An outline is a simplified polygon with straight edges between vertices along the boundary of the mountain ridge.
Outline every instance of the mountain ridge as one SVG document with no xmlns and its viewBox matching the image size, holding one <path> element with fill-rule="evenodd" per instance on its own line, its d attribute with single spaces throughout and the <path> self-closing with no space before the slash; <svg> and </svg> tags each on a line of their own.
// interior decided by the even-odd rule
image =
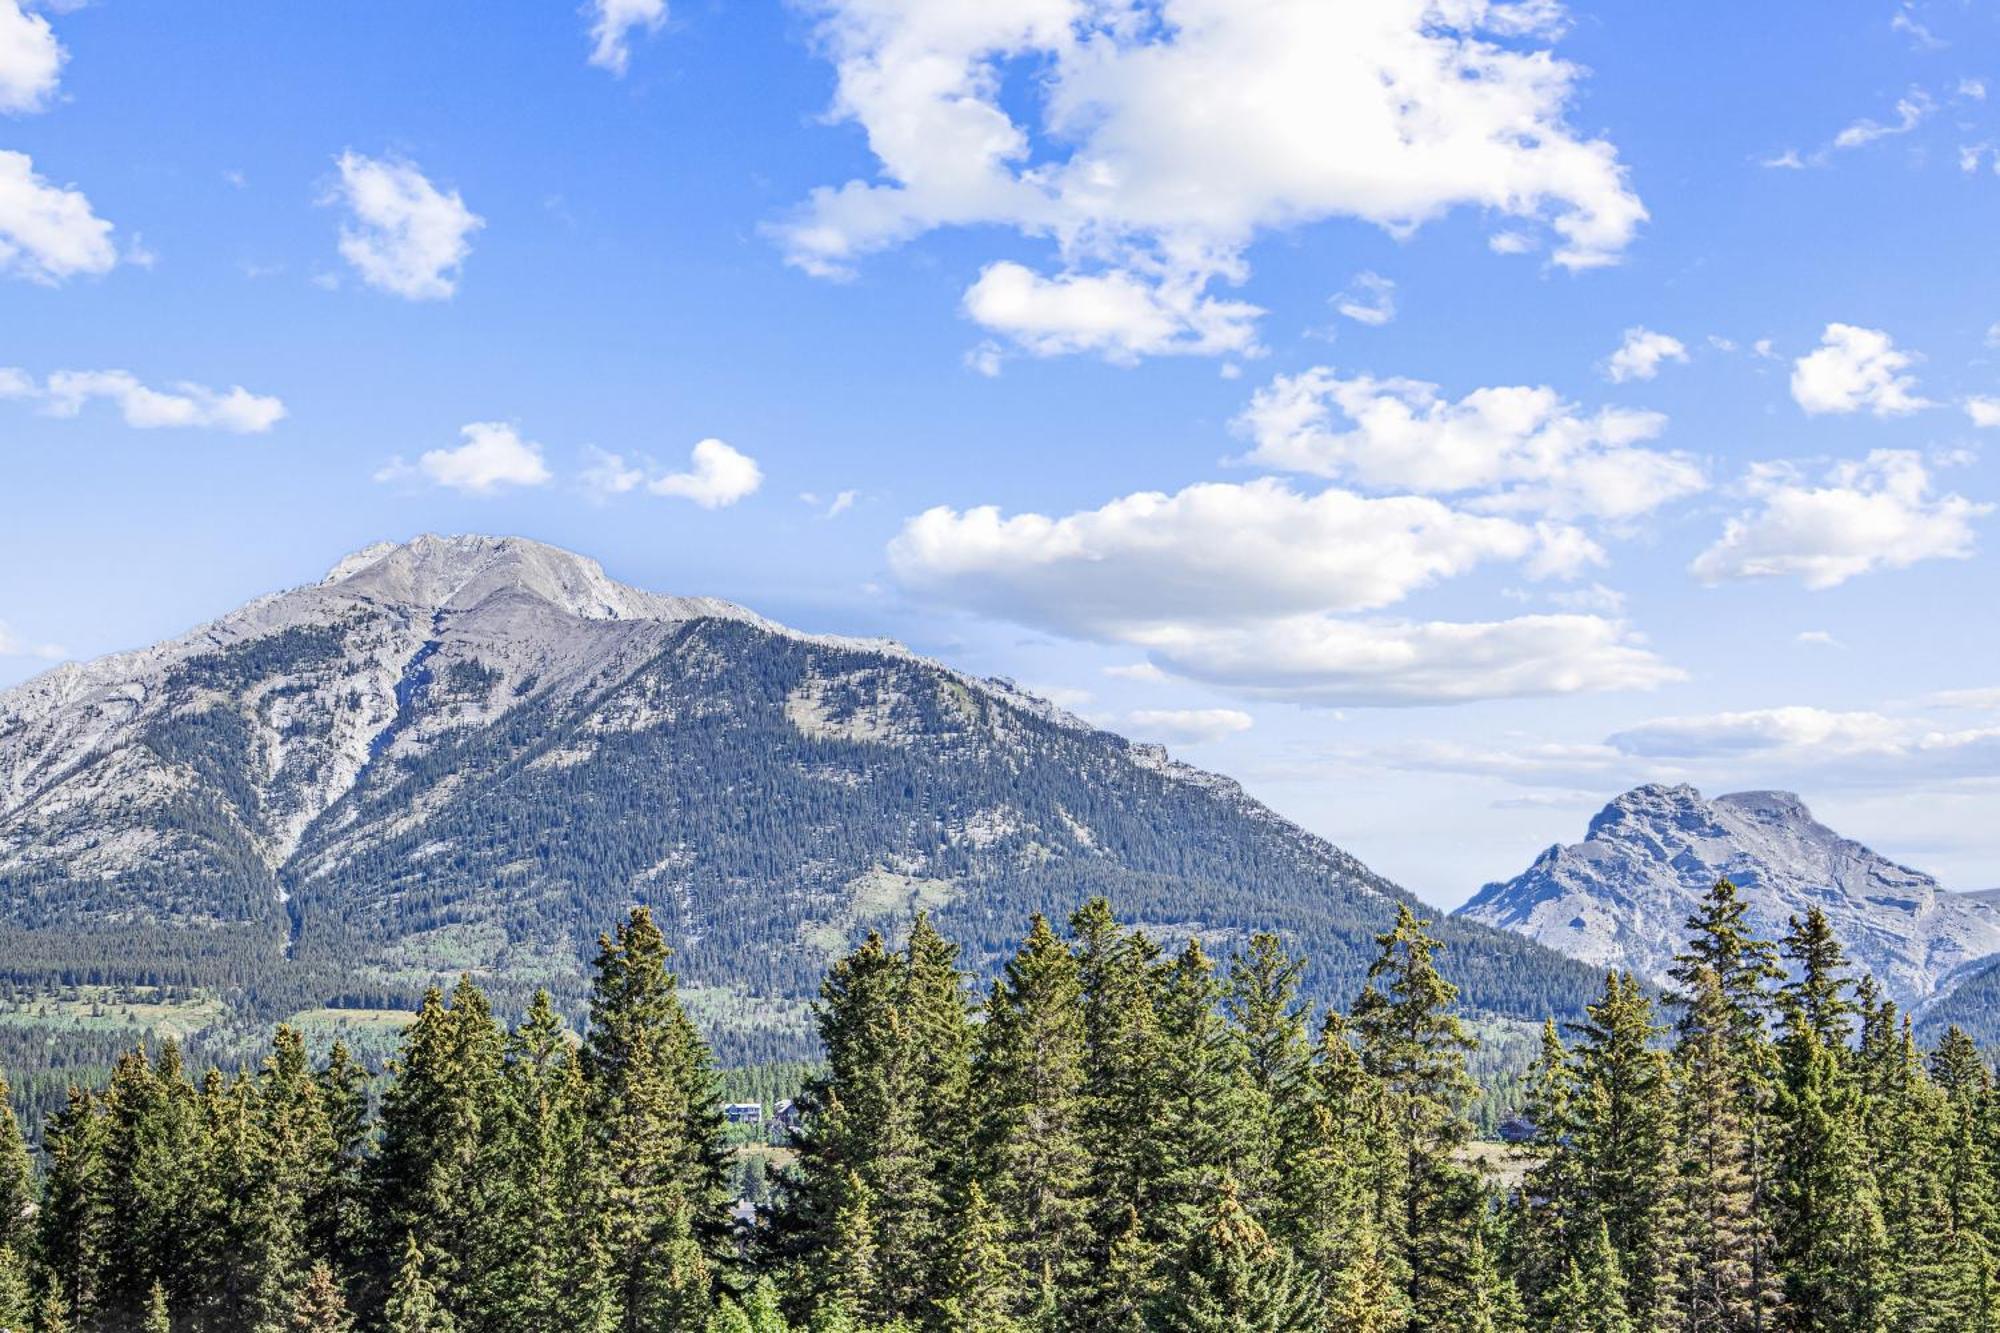
<svg viewBox="0 0 2000 1333">
<path fill-rule="evenodd" d="M 268 595 L 163 644 L 53 670 L 0 695 L 0 936 L 19 976 L 170 974 L 198 987 L 233 989 L 262 1012 L 321 1003 L 405 1003 L 420 985 L 463 968 L 575 997 L 598 928 L 634 900 L 654 905 L 712 1022 L 767 1036 L 777 1014 L 794 1041 L 825 960 L 870 927 L 900 928 L 915 910 L 936 910 L 987 967 L 1025 911 L 1061 916 L 1099 891 L 1157 932 L 1205 935 L 1222 947 L 1268 925 L 1314 956 L 1319 991 L 1346 999 L 1403 891 L 1334 845 L 1282 819 L 1231 781 L 1099 729 L 1004 680 L 977 678 L 887 641 L 800 633 L 721 599 L 669 597 L 611 581 L 595 561 L 521 538 L 424 537 L 343 557 L 320 582 Z M 1588 993 L 1589 972 L 1512 936 L 1447 922 L 1469 1003 L 1498 1012 L 1574 1011 Z"/>
<path fill-rule="evenodd" d="M 1947 893 L 1929 875 L 1889 860 L 1822 825 L 1796 793 L 1748 790 L 1705 799 L 1692 785 L 1647 784 L 1620 795 L 1593 816 L 1581 843 L 1551 845 L 1514 879 L 1487 883 L 1454 914 L 1518 932 L 1596 966 L 1622 968 L 1662 982 L 1701 892 L 1727 877 L 1743 891 L 1753 926 L 1770 939 L 1782 935 L 1790 917 L 1821 906 L 1856 963 L 1875 974 L 1891 997 L 1908 1006 L 1940 993 L 2000 949 L 2000 910 L 1971 896 Z"/>
</svg>

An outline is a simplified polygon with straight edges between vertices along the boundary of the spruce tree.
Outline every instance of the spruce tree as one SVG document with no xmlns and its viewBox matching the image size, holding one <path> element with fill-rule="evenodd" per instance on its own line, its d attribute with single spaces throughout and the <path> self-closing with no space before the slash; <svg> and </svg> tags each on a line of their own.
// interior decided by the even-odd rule
<svg viewBox="0 0 2000 1333">
<path fill-rule="evenodd" d="M 1311 1279 L 1301 1273 L 1289 1252 L 1274 1244 L 1239 1202 L 1232 1186 L 1226 1185 L 1212 1198 L 1188 1243 L 1184 1261 L 1155 1298 L 1150 1326 L 1162 1333 L 1304 1333 L 1317 1323 L 1319 1300 Z"/>
<path fill-rule="evenodd" d="M 387 1333 L 453 1333 L 455 1324 L 449 1313 L 440 1307 L 435 1290 L 424 1274 L 424 1255 L 413 1234 L 406 1237 L 402 1258 L 384 1308 L 384 1325 Z"/>
<path fill-rule="evenodd" d="M 4 1076 L 0 1076 L 0 1248 L 11 1248 L 18 1254 L 25 1254 L 30 1247 L 35 1190 L 33 1169 L 12 1104 L 12 1092 Z"/>
<path fill-rule="evenodd" d="M 490 1276 L 491 1316 L 513 1333 L 559 1333 L 573 1326 L 572 1312 L 576 1295 L 599 1277 L 589 1268 L 588 1223 L 573 1186 L 584 1174 L 585 1088 L 580 1067 L 547 991 L 538 991 L 523 1022 L 509 1039 L 503 1078 L 503 1129 L 493 1154 L 501 1181 L 495 1227 L 498 1266 Z"/>
<path fill-rule="evenodd" d="M 145 1333 L 172 1333 L 172 1320 L 165 1287 L 156 1279 L 151 1288 L 143 1327 Z"/>
<path fill-rule="evenodd" d="M 1733 1333 L 1766 1327 L 1771 1300 L 1768 1258 L 1771 1249 L 1758 1206 L 1749 1107 L 1737 1010 L 1714 971 L 1704 964 L 1688 974 L 1676 1054 L 1677 1080 L 1676 1124 L 1683 1148 L 1675 1195 L 1681 1230 L 1673 1307 L 1677 1321 L 1691 1333 Z"/>
<path fill-rule="evenodd" d="M 1466 1071 L 1466 1054 L 1477 1046 L 1452 1011 L 1458 991 L 1439 974 L 1433 956 L 1438 946 L 1407 904 L 1401 904 L 1394 928 L 1376 937 L 1380 950 L 1351 1014 L 1366 1071 L 1382 1084 L 1400 1164 L 1396 1175 L 1401 1196 L 1384 1219 L 1389 1243 L 1405 1267 L 1411 1312 L 1419 1327 L 1442 1327 L 1465 1298 L 1468 1269 L 1482 1195 L 1477 1179 L 1456 1157 L 1473 1130 L 1463 1108 L 1478 1089 Z"/>
<path fill-rule="evenodd" d="M 1782 995 L 1783 1025 L 1774 1108 L 1776 1165 L 1772 1192 L 1775 1257 L 1783 1275 L 1791 1328 L 1812 1333 L 1866 1333 L 1881 1326 L 1888 1238 L 1879 1202 L 1866 1135 L 1862 1088 L 1851 1066 L 1846 1044 L 1857 1007 L 1850 999 L 1845 957 L 1823 914 L 1815 906 L 1803 921 L 1794 919 L 1783 949 L 1796 974 Z"/>
<path fill-rule="evenodd" d="M 1289 955 L 1276 935 L 1262 933 L 1253 936 L 1246 951 L 1231 960 L 1224 1000 L 1232 1037 L 1239 1047 L 1235 1062 L 1241 1082 L 1244 1154 L 1233 1170 L 1241 1199 L 1254 1212 L 1263 1210 L 1277 1188 L 1282 1170 L 1284 1107 L 1298 1099 L 1312 1055 L 1306 1006 L 1297 995 L 1306 960 Z"/>
<path fill-rule="evenodd" d="M 404 1032 L 393 1083 L 383 1098 L 379 1147 L 373 1166 L 375 1209 L 372 1271 L 380 1277 L 397 1270 L 406 1238 L 414 1234 L 425 1255 L 425 1269 L 443 1307 L 455 1314 L 473 1313 L 483 1304 L 482 1284 L 497 1265 L 488 1243 L 497 1180 L 489 1169 L 491 1145 L 502 1130 L 500 1081 L 505 1039 L 480 988 L 466 975 L 455 986 L 448 1006 L 437 988 L 427 991 L 416 1018 Z"/>
<path fill-rule="evenodd" d="M 1075 1304 L 1092 1239 L 1086 1214 L 1089 1160 L 1083 1137 L 1085 1036 L 1079 965 L 1043 917 L 1037 915 L 1025 943 L 1007 965 L 1004 982 L 996 983 L 980 1032 L 976 1083 L 985 1112 L 978 1138 L 983 1175 L 993 1182 L 991 1202 L 1004 1222 L 1006 1241 L 1026 1275 L 1028 1303 Z"/>
<path fill-rule="evenodd" d="M 295 1299 L 290 1327 L 293 1333 L 350 1333 L 354 1325 L 342 1292 L 329 1266 L 322 1261 L 312 1266 Z"/>
<path fill-rule="evenodd" d="M 944 1294 L 938 1303 L 937 1322 L 943 1333 L 1017 1333 L 1021 1327 L 1015 1312 L 1024 1305 L 1026 1286 L 1021 1265 L 1010 1251 L 1005 1219 L 986 1197 L 977 1179 L 968 1183 L 959 1222 L 951 1238 Z"/>
<path fill-rule="evenodd" d="M 42 1209 L 37 1217 L 41 1256 L 49 1271 L 49 1302 L 65 1324 L 72 1318 L 83 1324 L 95 1319 L 99 1288 L 105 1266 L 114 1260 L 107 1246 L 112 1224 L 106 1168 L 107 1122 L 96 1096 L 72 1086 L 65 1107 L 50 1122 L 44 1139 L 48 1162 Z"/>
<path fill-rule="evenodd" d="M 1170 1263 L 1210 1220 L 1223 1188 L 1235 1189 L 1235 1170 L 1246 1154 L 1245 1096 L 1239 1048 L 1217 1010 L 1221 986 L 1198 940 L 1192 938 L 1163 972 L 1157 1003 L 1157 1038 L 1154 1048 L 1154 1105 L 1143 1126 L 1151 1207 L 1139 1213 Z"/>
<path fill-rule="evenodd" d="M 1616 1259 L 1627 1308 L 1635 1329 L 1656 1328 L 1667 1316 L 1679 1254 L 1671 1186 L 1677 1169 L 1677 1144 L 1668 1059 L 1654 1041 L 1665 1029 L 1653 1023 L 1651 1002 L 1630 973 L 1609 975 L 1603 997 L 1587 1009 L 1586 1021 L 1576 1027 L 1575 1090 L 1571 1096 L 1563 1151 L 1575 1159 L 1574 1181 L 1587 1195 L 1577 1204 L 1590 1246 L 1595 1247 L 1602 1232 Z"/>
<path fill-rule="evenodd" d="M 726 1231 L 726 1183 L 720 1109 L 707 1054 L 679 1002 L 665 942 L 647 909 L 640 907 L 610 937 L 601 937 L 583 1061 L 592 1207 L 622 1328 L 628 1333 L 689 1326 L 691 1310 L 704 1304 L 712 1257 Z"/>
<path fill-rule="evenodd" d="M 28 1262 L 21 1252 L 10 1245 L 0 1245 L 0 1333 L 30 1333 L 34 1315 L 34 1297 Z"/>
</svg>

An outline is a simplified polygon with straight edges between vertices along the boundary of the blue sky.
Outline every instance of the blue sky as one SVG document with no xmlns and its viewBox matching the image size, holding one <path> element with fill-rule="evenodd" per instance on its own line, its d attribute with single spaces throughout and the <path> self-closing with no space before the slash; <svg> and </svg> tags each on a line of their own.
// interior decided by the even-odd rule
<svg viewBox="0 0 2000 1333">
<path fill-rule="evenodd" d="M 822 0 L 817 4 L 187 5 L 0 3 L 0 681 L 173 634 L 266 590 L 310 580 L 350 548 L 425 531 L 513 532 L 576 548 L 644 587 L 727 596 L 806 629 L 891 635 L 970 670 L 1012 676 L 1086 715 L 1222 772 L 1441 905 L 1506 875 L 1636 781 L 1797 788 L 1832 825 L 1965 889 L 2000 883 L 2000 633 L 1992 550 L 2000 403 L 2000 286 L 1991 277 L 2000 164 L 2000 14 L 1962 3 L 1646 7 L 1473 0 Z"/>
</svg>

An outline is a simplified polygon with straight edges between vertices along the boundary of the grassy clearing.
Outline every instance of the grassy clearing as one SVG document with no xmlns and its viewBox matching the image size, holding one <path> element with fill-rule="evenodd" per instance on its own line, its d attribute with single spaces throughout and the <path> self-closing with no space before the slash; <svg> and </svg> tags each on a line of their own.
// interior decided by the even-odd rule
<svg viewBox="0 0 2000 1333">
<path fill-rule="evenodd" d="M 15 1027 L 76 1031 L 130 1032 L 183 1041 L 195 1033 L 214 1026 L 227 1017 L 227 1009 L 219 998 L 203 994 L 168 1001 L 155 988 L 87 987 L 69 988 L 0 1004 L 0 1024 Z"/>
</svg>

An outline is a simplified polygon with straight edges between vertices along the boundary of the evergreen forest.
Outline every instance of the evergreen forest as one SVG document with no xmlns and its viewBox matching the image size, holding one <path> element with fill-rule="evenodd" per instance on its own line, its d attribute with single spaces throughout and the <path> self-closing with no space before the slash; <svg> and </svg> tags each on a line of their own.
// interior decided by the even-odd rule
<svg viewBox="0 0 2000 1333">
<path fill-rule="evenodd" d="M 1816 910 L 1774 942 L 1751 936 L 1737 891 L 1724 881 L 1704 898 L 1666 991 L 1615 973 L 1576 1023 L 1546 1024 L 1507 1148 L 1473 1142 L 1474 1046 L 1427 923 L 1404 905 L 1347 1006 L 1318 1012 L 1301 997 L 1306 961 L 1269 933 L 1214 961 L 1197 938 L 1167 950 L 1094 898 L 1060 925 L 1038 915 L 983 997 L 954 944 L 921 915 L 899 945 L 873 934 L 826 973 L 814 1012 L 822 1051 L 773 1174 L 745 1204 L 718 1071 L 680 997 L 661 931 L 641 908 L 600 941 L 581 1034 L 541 995 L 510 1032 L 473 979 L 427 994 L 389 1069 L 376 1074 L 340 1044 L 322 1061 L 286 1026 L 258 1071 L 196 1073 L 173 1043 L 125 1054 L 102 1089 L 73 1088 L 32 1152 L 10 1111 L 0 1111 L 0 1329 L 15 1333 L 1326 1333 L 1957 1333 L 2000 1328 L 2000 1094 L 1975 1042 L 1956 1029 L 1922 1050 L 1907 1017 L 1852 968 Z"/>
</svg>

